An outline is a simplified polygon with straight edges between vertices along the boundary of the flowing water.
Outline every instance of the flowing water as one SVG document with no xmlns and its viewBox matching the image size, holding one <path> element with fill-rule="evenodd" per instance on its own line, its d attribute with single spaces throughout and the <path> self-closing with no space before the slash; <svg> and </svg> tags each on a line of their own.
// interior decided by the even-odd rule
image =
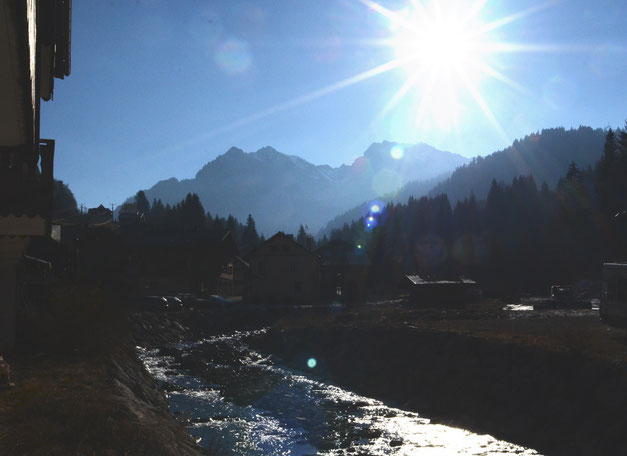
<svg viewBox="0 0 627 456">
<path fill-rule="evenodd" d="M 249 348 L 245 340 L 255 332 L 236 332 L 229 335 L 210 338 L 191 343 L 174 344 L 160 349 L 139 349 L 139 353 L 148 369 L 167 393 L 172 413 L 186 423 L 190 434 L 216 454 L 233 455 L 414 455 L 537 455 L 535 451 L 484 435 L 433 423 L 419 414 L 390 407 L 379 401 L 358 395 L 323 381 L 315 376 L 315 363 L 313 359 L 299 372 L 286 367 L 276 357 L 263 355 Z"/>
</svg>

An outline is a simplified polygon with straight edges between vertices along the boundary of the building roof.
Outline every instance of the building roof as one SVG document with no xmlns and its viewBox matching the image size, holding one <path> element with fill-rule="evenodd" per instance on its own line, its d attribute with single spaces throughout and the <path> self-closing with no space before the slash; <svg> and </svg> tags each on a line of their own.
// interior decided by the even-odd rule
<svg viewBox="0 0 627 456">
<path fill-rule="evenodd" d="M 113 212 L 102 205 L 98 206 L 100 207 L 88 209 L 87 213 L 79 213 L 62 218 L 53 220 L 52 223 L 63 227 L 87 225 L 91 228 L 106 226 L 114 223 L 113 216 Z"/>
<path fill-rule="evenodd" d="M 435 280 L 425 279 L 417 275 L 406 275 L 406 278 L 414 285 L 423 285 L 446 284 L 460 284 L 473 285 L 477 283 L 470 279 L 464 278 L 460 278 L 456 280 Z"/>
<path fill-rule="evenodd" d="M 101 215 L 105 214 L 111 216 L 112 216 L 112 211 L 101 204 L 98 207 L 94 208 L 89 208 L 88 211 L 88 215 Z"/>
<path fill-rule="evenodd" d="M 310 255 L 317 257 L 318 255 L 310 251 L 305 247 L 295 241 L 293 235 L 289 234 L 279 231 L 271 237 L 264 242 L 255 247 L 246 253 L 243 257 L 246 261 L 250 261 L 251 256 L 255 254 L 265 247 L 278 241 L 287 241 L 297 249 L 300 253 Z"/>
<path fill-rule="evenodd" d="M 234 262 L 232 263 L 239 263 L 243 265 L 244 267 L 249 268 L 250 266 L 250 264 L 244 260 L 244 259 L 239 256 L 235 256 L 232 261 Z"/>
</svg>

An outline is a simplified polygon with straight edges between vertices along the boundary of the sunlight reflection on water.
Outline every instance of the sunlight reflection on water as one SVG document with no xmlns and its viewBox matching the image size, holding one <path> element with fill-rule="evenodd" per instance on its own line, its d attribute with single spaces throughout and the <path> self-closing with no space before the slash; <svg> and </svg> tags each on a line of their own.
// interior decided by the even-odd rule
<svg viewBox="0 0 627 456">
<path fill-rule="evenodd" d="M 179 350 L 172 356 L 165 356 L 157 350 L 138 349 L 140 356 L 148 369 L 167 392 L 172 413 L 185 421 L 191 435 L 200 440 L 200 444 L 221 454 L 242 455 L 305 455 L 312 454 L 337 455 L 360 454 L 383 455 L 408 455 L 417 453 L 427 455 L 537 455 L 534 451 L 488 436 L 433 423 L 418 414 L 390 407 L 380 402 L 323 382 L 274 363 L 271 359 L 249 349 L 243 340 L 243 332 L 195 342 L 171 345 L 165 351 Z M 191 354 L 208 362 L 190 372 L 179 363 Z"/>
</svg>

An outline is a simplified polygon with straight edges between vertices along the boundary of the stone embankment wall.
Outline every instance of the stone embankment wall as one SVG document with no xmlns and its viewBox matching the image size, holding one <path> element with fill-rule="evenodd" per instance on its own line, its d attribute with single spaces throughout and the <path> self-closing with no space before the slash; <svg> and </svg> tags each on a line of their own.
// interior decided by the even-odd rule
<svg viewBox="0 0 627 456">
<path fill-rule="evenodd" d="M 115 394 L 123 407 L 124 412 L 130 425 L 136 427 L 139 441 L 145 441 L 146 454 L 153 454 L 177 456 L 194 456 L 209 455 L 191 437 L 184 428 L 170 413 L 167 399 L 162 392 L 158 390 L 155 380 L 151 377 L 135 354 L 130 350 L 126 353 L 122 352 L 112 357 L 110 362 L 112 367 L 112 378 Z M 128 454 L 136 454 L 131 450 Z"/>
<path fill-rule="evenodd" d="M 0 455 L 78 455 L 131 455 L 198 456 L 207 454 L 190 436 L 180 422 L 170 415 L 167 400 L 138 358 L 130 339 L 126 338 L 108 346 L 106 353 L 37 354 L 15 353 L 10 358 L 12 385 L 0 387 Z"/>
<path fill-rule="evenodd" d="M 557 353 L 514 344 L 404 327 L 396 328 L 334 328 L 323 329 L 271 330 L 266 336 L 253 341 L 254 346 L 279 356 L 289 365 L 305 371 L 307 358 L 314 357 L 318 363 L 313 373 L 359 393 L 384 400 L 401 408 L 414 410 L 436 421 L 473 430 L 534 448 L 543 453 L 564 455 L 583 454 L 627 454 L 627 371 L 625 366 L 586 359 L 575 353 Z"/>
</svg>

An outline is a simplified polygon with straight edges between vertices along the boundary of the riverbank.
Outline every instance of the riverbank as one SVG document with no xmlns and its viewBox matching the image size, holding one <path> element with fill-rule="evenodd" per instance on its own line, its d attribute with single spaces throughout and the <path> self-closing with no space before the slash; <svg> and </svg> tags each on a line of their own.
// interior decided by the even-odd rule
<svg viewBox="0 0 627 456">
<path fill-rule="evenodd" d="M 516 315 L 500 311 L 457 311 L 445 312 L 423 311 L 403 307 L 387 308 L 379 307 L 360 312 L 344 312 L 321 319 L 284 319 L 252 343 L 254 347 L 278 356 L 288 365 L 324 378 L 352 391 L 382 400 L 406 410 L 413 410 L 438 421 L 534 448 L 542 453 L 562 455 L 585 454 L 627 454 L 627 360 L 627 337 L 624 329 L 611 328 L 599 322 L 596 315 L 589 313 L 532 313 Z M 316 359 L 316 368 L 308 369 L 307 360 Z"/>
<path fill-rule="evenodd" d="M 627 424 L 625 385 L 627 381 L 624 368 L 590 361 L 571 355 L 550 353 L 545 351 L 439 332 L 399 328 L 339 328 L 270 331 L 257 346 L 278 356 L 289 365 L 304 370 L 308 359 L 316 359 L 315 375 L 363 395 L 386 401 L 406 410 L 413 410 L 440 422 L 491 435 L 537 449 L 548 454 L 627 454 L 627 441 L 624 434 Z"/>
<path fill-rule="evenodd" d="M 140 349 L 140 357 L 167 393 L 172 413 L 184 421 L 189 432 L 204 445 L 224 455 L 255 456 L 278 454 L 346 456 L 357 454 L 377 456 L 419 454 L 426 452 L 444 456 L 478 454 L 499 456 L 536 455 L 536 451 L 495 438 L 432 422 L 424 416 L 400 407 L 391 406 L 368 396 L 358 394 L 338 386 L 314 370 L 289 368 L 277 355 L 266 355 L 250 346 L 251 341 L 263 338 L 266 329 L 246 331 L 233 329 L 212 335 L 211 330 L 191 340 Z M 141 324 L 171 332 L 177 323 L 163 323 L 156 314 L 143 314 Z M 195 314 L 194 322 L 215 321 L 217 314 Z M 190 317 L 183 313 L 168 316 L 166 320 Z"/>
<path fill-rule="evenodd" d="M 597 310 L 558 311 L 506 311 L 504 301 L 484 302 L 471 309 L 441 310 L 413 308 L 400 300 L 353 307 L 302 308 L 298 309 L 239 307 L 211 311 L 171 313 L 161 324 L 163 316 L 152 315 L 143 323 L 160 329 L 155 334 L 176 333 L 179 325 L 189 329 L 183 338 L 193 340 L 210 335 L 269 327 L 267 332 L 259 333 L 248 340 L 250 346 L 293 368 L 353 391 L 420 414 L 437 421 L 534 448 L 546 454 L 627 454 L 627 439 L 623 431 L 627 425 L 627 330 L 600 323 Z M 206 362 L 206 355 L 190 353 L 184 363 Z M 315 368 L 309 368 L 307 362 L 316 359 Z M 164 341 L 161 336 L 152 346 L 159 346 Z"/>
<path fill-rule="evenodd" d="M 198 446 L 181 425 L 170 415 L 167 400 L 138 358 L 132 341 L 128 337 L 122 340 L 112 341 L 105 351 L 87 352 L 77 349 L 67 353 L 15 353 L 6 358 L 10 365 L 13 386 L 0 389 L 0 455 L 63 455 L 172 455 L 199 456 L 208 454 Z"/>
</svg>

